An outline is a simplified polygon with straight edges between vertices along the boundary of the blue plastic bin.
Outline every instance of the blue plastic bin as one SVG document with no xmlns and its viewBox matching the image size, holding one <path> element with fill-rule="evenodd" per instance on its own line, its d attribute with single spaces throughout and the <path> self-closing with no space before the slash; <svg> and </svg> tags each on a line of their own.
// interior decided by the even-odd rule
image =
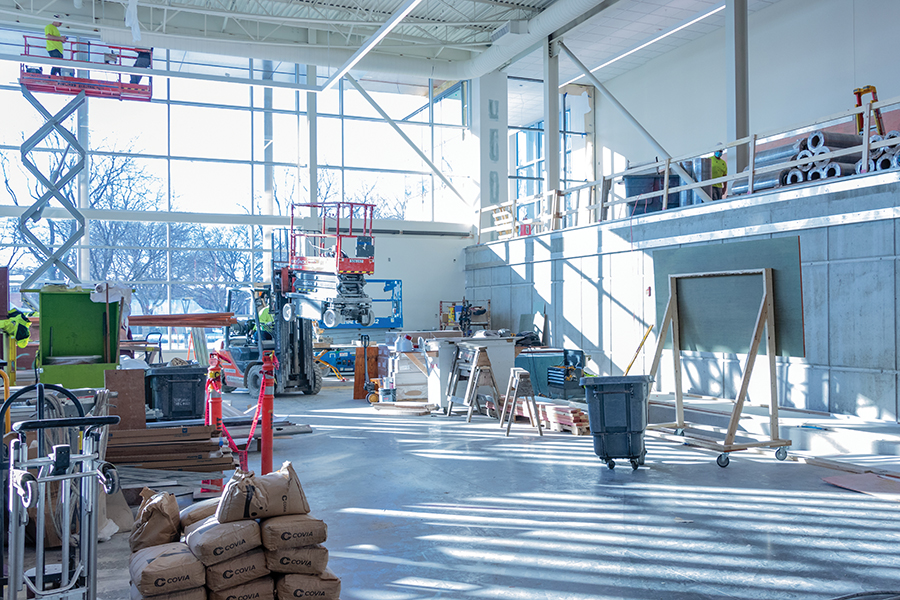
<svg viewBox="0 0 900 600">
<path fill-rule="evenodd" d="M 629 459 L 634 470 L 643 463 L 646 453 L 644 438 L 648 417 L 647 403 L 653 377 L 643 376 L 592 377 L 581 378 L 580 382 L 585 388 L 590 428 L 592 433 L 595 453 L 601 460 L 605 461 L 611 470 L 615 467 L 615 458 Z"/>
</svg>

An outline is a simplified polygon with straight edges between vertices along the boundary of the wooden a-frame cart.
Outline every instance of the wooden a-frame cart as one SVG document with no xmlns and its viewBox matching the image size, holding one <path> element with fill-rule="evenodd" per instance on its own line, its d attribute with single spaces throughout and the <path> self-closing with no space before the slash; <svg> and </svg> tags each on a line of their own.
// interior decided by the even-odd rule
<svg viewBox="0 0 900 600">
<path fill-rule="evenodd" d="M 672 347 L 676 404 L 676 419 L 675 423 L 653 424 L 647 428 L 661 431 L 674 429 L 678 439 L 683 439 L 691 445 L 721 451 L 716 463 L 723 468 L 729 465 L 729 452 L 763 447 L 776 448 L 776 458 L 783 461 L 787 455 L 786 446 L 791 446 L 791 440 L 778 439 L 779 429 L 776 360 L 775 315 L 772 268 L 669 275 L 669 297 L 664 317 L 660 327 L 657 346 L 649 375 L 655 378 L 657 373 L 668 330 L 672 328 Z M 678 311 L 677 281 L 691 278 L 726 277 L 732 276 L 762 276 L 763 292 L 750 346 L 743 372 L 740 387 L 735 401 L 724 441 L 720 442 L 712 439 L 685 435 L 681 359 L 681 335 Z M 766 337 L 766 351 L 769 361 L 771 399 L 769 405 L 770 438 L 762 440 L 735 444 L 736 433 L 764 330 Z"/>
</svg>

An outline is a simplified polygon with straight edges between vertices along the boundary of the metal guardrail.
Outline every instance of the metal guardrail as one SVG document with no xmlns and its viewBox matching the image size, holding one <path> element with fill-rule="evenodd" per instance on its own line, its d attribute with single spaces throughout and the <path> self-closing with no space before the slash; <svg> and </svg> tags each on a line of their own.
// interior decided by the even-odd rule
<svg viewBox="0 0 900 600">
<path fill-rule="evenodd" d="M 477 210 L 477 222 L 479 226 L 478 244 L 482 242 L 482 235 L 497 232 L 508 232 L 497 239 L 502 239 L 622 218 L 627 215 L 616 216 L 613 209 L 618 206 L 663 197 L 663 211 L 668 208 L 669 196 L 720 183 L 729 188 L 737 181 L 747 182 L 747 195 L 754 193 L 754 181 L 762 175 L 771 174 L 803 166 L 860 154 L 864 174 L 868 171 L 869 158 L 884 148 L 900 146 L 900 137 L 873 141 L 869 136 L 860 137 L 860 144 L 798 159 L 756 166 L 757 147 L 764 144 L 770 145 L 781 140 L 794 138 L 855 120 L 858 114 L 862 116 L 863 131 L 870 131 L 874 110 L 891 107 L 900 111 L 900 96 L 883 101 L 870 102 L 787 129 L 782 128 L 741 138 L 701 153 L 694 153 L 629 168 L 562 190 L 551 191 L 524 199 L 514 199 L 504 203 L 482 207 Z M 708 155 L 717 150 L 726 150 L 746 146 L 749 151 L 749 170 L 687 184 L 669 186 L 673 163 L 679 163 Z M 619 196 L 614 190 L 616 184 L 628 176 L 655 175 L 665 177 L 663 189 L 626 197 Z M 485 214 L 493 214 L 497 211 L 507 211 L 512 219 L 502 225 L 480 227 Z M 529 203 L 541 207 L 533 219 L 521 219 L 517 217 L 518 208 Z"/>
</svg>

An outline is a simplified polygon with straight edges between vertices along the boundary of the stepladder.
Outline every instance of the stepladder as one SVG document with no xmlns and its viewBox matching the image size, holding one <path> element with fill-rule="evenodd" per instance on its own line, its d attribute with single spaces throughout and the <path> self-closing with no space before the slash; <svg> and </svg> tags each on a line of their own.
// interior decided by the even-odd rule
<svg viewBox="0 0 900 600">
<path fill-rule="evenodd" d="M 477 392 L 479 388 L 488 387 L 494 394 L 494 398 L 499 400 L 500 393 L 494 377 L 486 347 L 467 348 L 459 345 L 456 351 L 446 392 L 448 402 L 446 416 L 451 416 L 454 402 L 460 398 L 459 393 L 460 384 L 465 381 L 465 389 L 462 396 L 462 403 L 468 408 L 466 423 L 471 422 L 472 414 L 477 409 L 481 414 L 481 409 Z"/>
<path fill-rule="evenodd" d="M 510 372 L 510 376 L 505 397 L 499 414 L 501 429 L 506 421 L 506 436 L 510 433 L 512 423 L 516 417 L 518 404 L 520 400 L 524 402 L 526 412 L 532 426 L 537 428 L 540 436 L 543 436 L 541 419 L 536 402 L 529 372 L 525 369 L 513 367 Z"/>
</svg>

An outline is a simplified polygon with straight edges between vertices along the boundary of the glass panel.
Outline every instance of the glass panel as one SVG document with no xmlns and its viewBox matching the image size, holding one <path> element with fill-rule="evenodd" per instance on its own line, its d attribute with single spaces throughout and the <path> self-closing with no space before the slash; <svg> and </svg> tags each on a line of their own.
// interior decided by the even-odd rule
<svg viewBox="0 0 900 600">
<path fill-rule="evenodd" d="M 320 117 L 317 122 L 318 132 L 318 161 L 319 165 L 341 166 L 341 141 L 342 137 L 341 130 L 341 120 L 337 118 L 324 118 Z"/>
<path fill-rule="evenodd" d="M 345 199 L 355 201 L 370 203 L 375 205 L 375 219 L 408 219 L 415 214 L 420 221 L 426 210 L 430 217 L 430 176 L 370 172 L 349 172 L 345 172 Z"/>
<path fill-rule="evenodd" d="M 163 283 L 156 284 L 138 284 L 133 286 L 134 291 L 132 295 L 132 299 L 131 306 L 133 314 L 165 314 L 171 312 L 167 302 L 167 286 Z M 165 332 L 166 328 L 132 328 L 132 337 L 140 337 L 153 330 Z"/>
<path fill-rule="evenodd" d="M 449 175 L 467 172 L 469 168 L 469 147 L 464 137 L 466 130 L 435 126 L 434 131 L 435 142 L 433 162 L 439 167 L 444 174 Z"/>
<path fill-rule="evenodd" d="M 393 84 L 381 84 L 370 82 L 361 82 L 362 86 L 377 104 L 394 120 L 410 120 L 418 122 L 427 122 L 428 114 L 428 104 L 427 87 L 402 86 L 410 93 L 404 93 L 380 91 L 375 88 L 389 86 L 396 89 L 400 86 Z M 344 92 L 344 114 L 350 116 L 361 116 L 381 119 L 380 113 L 351 85 L 346 85 Z"/>
<path fill-rule="evenodd" d="M 89 103 L 89 117 L 90 143 L 92 149 L 113 150 L 160 155 L 165 155 L 167 150 L 167 112 L 166 105 L 162 103 L 136 102 L 124 102 L 110 99 L 90 98 Z"/>
<path fill-rule="evenodd" d="M 171 121 L 172 155 L 189 157 L 196 156 L 207 158 L 243 159 L 250 160 L 250 112 L 233 110 L 182 106 L 171 106 Z"/>
<path fill-rule="evenodd" d="M 276 113 L 271 114 L 272 122 L 272 140 L 273 162 L 298 163 L 298 146 L 299 126 L 297 114 L 291 115 Z M 265 112 L 255 112 L 253 116 L 254 120 L 253 134 L 254 138 L 254 161 L 265 161 L 265 142 L 264 131 Z"/>
<path fill-rule="evenodd" d="M 294 90 L 285 88 L 272 88 L 272 108 L 278 110 L 286 110 L 295 111 L 298 104 L 298 92 Z M 254 108 L 259 109 L 265 108 L 264 87 L 255 85 L 252 89 Z M 299 94 L 299 100 L 300 110 L 304 112 L 306 105 L 306 92 L 302 90 Z M 259 78 L 258 73 L 255 77 Z M 290 80 L 293 81 L 293 76 Z"/>
<path fill-rule="evenodd" d="M 434 94 L 434 119 L 435 123 L 454 125 L 463 125 L 466 123 L 465 114 L 466 107 L 465 86 L 458 82 L 454 84 L 436 87 Z"/>
<path fill-rule="evenodd" d="M 345 166 L 421 171 L 428 168 L 411 146 L 389 125 L 383 122 L 353 121 L 349 120 L 345 122 Z M 401 125 L 402 130 L 420 148 L 427 148 L 430 143 L 430 132 L 428 126 Z M 376 148 L 363 140 L 375 141 Z"/>
<path fill-rule="evenodd" d="M 342 199 L 342 173 L 340 169 L 319 168 L 318 173 L 318 184 L 317 186 L 319 202 L 332 201 L 337 201 Z"/>
<path fill-rule="evenodd" d="M 216 163 L 182 160 L 172 160 L 171 169 L 172 210 L 189 212 L 210 213 L 249 213 L 252 190 L 250 183 L 250 168 L 249 164 Z"/>
<path fill-rule="evenodd" d="M 340 95 L 338 90 L 340 82 L 328 90 L 317 94 L 317 110 L 320 115 L 325 114 L 336 116 L 340 114 Z M 328 78 L 324 77 L 320 73 L 318 78 L 319 84 L 323 84 Z"/>
<path fill-rule="evenodd" d="M 475 216 L 474 207 L 468 203 L 464 202 L 439 179 L 435 179 L 434 220 L 455 223 L 474 224 Z M 457 190 L 463 191 L 471 187 L 472 183 L 470 177 L 450 177 L 451 182 Z"/>
<path fill-rule="evenodd" d="M 91 208 L 144 211 L 168 210 L 167 173 L 167 161 L 163 159 L 142 158 L 124 155 L 93 155 L 89 166 L 91 170 L 90 202 Z"/>
<path fill-rule="evenodd" d="M 289 206 L 291 202 L 305 202 L 308 198 L 308 192 L 306 186 L 307 179 L 303 178 L 303 187 L 298 187 L 298 170 L 294 167 L 274 166 L 272 170 L 273 182 L 273 213 L 277 215 L 290 215 Z M 254 200 L 255 204 L 253 214 L 268 214 L 263 205 L 265 190 L 265 167 L 261 165 L 254 165 Z"/>
</svg>

